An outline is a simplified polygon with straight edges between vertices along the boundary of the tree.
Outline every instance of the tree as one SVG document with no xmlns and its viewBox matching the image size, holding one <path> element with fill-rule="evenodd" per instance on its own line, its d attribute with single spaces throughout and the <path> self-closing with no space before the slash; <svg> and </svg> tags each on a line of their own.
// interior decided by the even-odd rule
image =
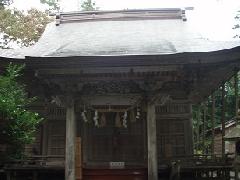
<svg viewBox="0 0 240 180">
<path fill-rule="evenodd" d="M 235 38 L 240 38 L 240 31 L 239 33 L 240 28 L 240 24 L 238 23 L 236 23 L 233 28 L 234 29 L 237 31 L 238 29 L 238 31 L 234 37 Z M 240 19 L 240 10 L 238 11 L 237 12 L 237 13 L 235 17 L 236 21 L 238 21 L 239 23 Z"/>
<path fill-rule="evenodd" d="M 81 5 L 81 7 L 83 11 L 93 11 L 99 9 L 96 7 L 96 3 L 91 0 L 84 0 Z"/>
<path fill-rule="evenodd" d="M 24 12 L 14 9 L 15 10 L 7 9 L 2 9 L 0 12 L 0 32 L 2 32 L 1 36 L 2 36 L 0 43 L 0 48 L 10 48 L 14 45 L 11 44 L 17 45 L 16 44 L 20 46 L 20 47 L 33 45 L 39 39 L 43 32 L 46 26 L 51 20 L 45 12 L 42 12 L 36 9 L 32 9 L 28 11 L 27 11 L 26 15 Z"/>
<path fill-rule="evenodd" d="M 36 113 L 30 111 L 26 109 L 36 98 L 28 98 L 28 95 L 25 89 L 25 85 L 17 82 L 17 78 L 19 78 L 24 67 L 24 65 L 17 65 L 9 64 L 4 74 L 0 76 L 0 111 L 4 116 L 7 121 L 6 127 L 2 133 L 7 138 L 7 142 L 9 146 L 8 152 L 11 157 L 15 159 L 16 158 L 22 158 L 23 156 L 24 148 L 26 144 L 30 144 L 34 141 L 34 137 L 37 127 L 42 120 L 42 118 Z"/>
<path fill-rule="evenodd" d="M 41 0 L 39 1 L 43 4 L 47 4 L 48 5 L 50 10 L 57 10 L 58 11 L 60 7 L 59 6 L 59 0 Z"/>
<path fill-rule="evenodd" d="M 9 5 L 13 3 L 13 1 L 11 0 L 0 0 L 0 7 L 4 7 L 4 5 Z"/>
<path fill-rule="evenodd" d="M 208 97 L 204 103 L 193 106 L 193 125 L 195 142 L 197 142 L 199 134 L 203 134 L 203 129 L 205 129 L 205 134 L 207 132 L 206 131 L 210 131 L 212 127 L 211 120 L 211 116 L 212 98 Z M 226 91 L 225 98 L 225 120 L 226 122 L 230 120 L 235 117 L 235 93 L 234 82 L 234 78 L 231 78 L 230 80 L 225 83 L 225 93 Z M 215 118 L 214 119 L 215 123 L 215 127 L 220 126 L 221 126 L 222 105 L 222 90 L 220 87 L 218 90 L 214 92 L 215 98 L 215 115 L 214 113 Z M 208 136 L 205 140 L 205 143 L 201 142 L 197 145 L 195 150 L 199 152 L 204 152 L 211 144 L 211 137 Z M 206 111 L 206 117 L 205 128 L 203 128 L 203 115 L 204 117 L 203 110 L 203 104 L 205 104 L 207 110 Z M 239 79 L 238 86 L 238 90 L 240 87 L 240 75 L 238 72 L 238 81 Z M 240 92 L 238 92 L 238 95 L 240 95 Z"/>
</svg>

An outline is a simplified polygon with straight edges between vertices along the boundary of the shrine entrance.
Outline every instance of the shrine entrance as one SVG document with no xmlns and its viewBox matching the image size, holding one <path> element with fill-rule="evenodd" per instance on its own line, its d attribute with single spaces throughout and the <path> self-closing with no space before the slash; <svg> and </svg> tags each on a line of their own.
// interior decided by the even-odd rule
<svg viewBox="0 0 240 180">
<path fill-rule="evenodd" d="M 87 161 L 90 166 L 95 164 L 95 167 L 101 167 L 112 168 L 117 167 L 122 168 L 133 165 L 144 166 L 144 162 L 146 161 L 146 157 L 145 152 L 146 148 L 146 131 L 144 127 L 145 121 L 144 117 L 137 119 L 136 120 L 133 114 L 132 117 L 127 117 L 125 126 L 122 122 L 124 113 L 125 112 L 103 112 L 99 114 L 99 128 L 91 124 L 87 124 L 87 131 L 86 142 L 88 142 Z"/>
<path fill-rule="evenodd" d="M 91 107 L 91 111 L 84 110 L 85 114 L 81 113 L 81 120 L 83 128 L 82 127 L 83 148 L 84 166 L 82 174 L 82 178 L 88 180 L 110 180 L 123 179 L 132 180 L 137 178 L 140 180 L 146 179 L 147 175 L 147 160 L 146 123 L 146 114 L 139 108 L 133 108 L 129 109 L 129 106 L 112 106 L 109 108 L 95 107 Z M 76 168 L 76 175 L 78 170 Z M 91 120 L 95 118 L 95 121 Z"/>
</svg>

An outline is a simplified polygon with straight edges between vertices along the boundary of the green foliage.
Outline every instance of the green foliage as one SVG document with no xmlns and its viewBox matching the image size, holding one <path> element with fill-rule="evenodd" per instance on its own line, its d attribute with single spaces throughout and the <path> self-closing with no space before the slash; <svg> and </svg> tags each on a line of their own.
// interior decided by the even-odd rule
<svg viewBox="0 0 240 180">
<path fill-rule="evenodd" d="M 10 64 L 7 68 L 5 74 L 0 76 L 0 112 L 4 114 L 7 121 L 6 129 L 2 132 L 7 138 L 9 148 L 8 152 L 12 158 L 20 158 L 22 157 L 25 145 L 33 142 L 36 129 L 39 124 L 43 119 L 36 113 L 30 111 L 25 108 L 36 98 L 29 98 L 25 90 L 25 86 L 17 82 L 17 78 L 21 77 L 21 72 L 25 66 L 21 65 L 22 66 Z"/>
<path fill-rule="evenodd" d="M 234 38 L 240 38 L 240 30 L 239 32 L 240 28 L 240 23 L 239 25 L 240 17 L 240 10 L 238 11 L 237 12 L 235 18 L 236 22 L 237 21 L 233 28 L 234 29 L 237 31 L 236 36 L 235 34 Z"/>
<path fill-rule="evenodd" d="M 10 43 L 16 42 L 20 47 L 33 45 L 39 39 L 43 32 L 46 26 L 46 24 L 50 22 L 51 20 L 46 13 L 40 11 L 36 9 L 32 9 L 28 11 L 25 13 L 21 11 L 14 9 L 15 10 L 7 9 L 1 9 L 0 14 L 0 30 L 3 34 L 2 41 L 0 41 L 0 48 L 9 48 L 11 47 Z"/>
<path fill-rule="evenodd" d="M 91 0 L 84 0 L 81 5 L 81 7 L 83 11 L 93 11 L 99 9 L 96 7 L 96 3 Z"/>
<path fill-rule="evenodd" d="M 212 129 L 211 116 L 212 100 L 211 96 L 206 99 L 206 101 L 200 104 L 196 105 L 193 106 L 193 129 L 195 142 L 198 143 L 195 147 L 195 152 L 198 152 L 205 153 L 211 149 L 211 127 Z M 228 121 L 235 117 L 235 93 L 234 82 L 234 78 L 231 78 L 230 80 L 225 83 L 225 121 Z M 220 87 L 218 90 L 214 92 L 215 98 L 215 127 L 217 127 L 221 126 L 222 110 L 222 90 Z M 203 126 L 204 107 L 206 108 L 206 112 L 205 133 L 205 142 L 204 145 L 202 139 L 203 137 L 203 130 L 204 130 Z M 238 82 L 238 90 L 240 86 L 240 82 Z M 238 78 L 240 81 L 240 77 L 238 73 Z M 238 95 L 240 95 L 239 93 L 238 91 Z"/>
<path fill-rule="evenodd" d="M 4 5 L 9 5 L 13 3 L 13 1 L 11 0 L 0 0 L 0 7 L 4 7 Z"/>
<path fill-rule="evenodd" d="M 43 4 L 47 4 L 49 6 L 50 10 L 59 10 L 59 1 L 57 0 L 41 0 L 39 1 Z"/>
</svg>

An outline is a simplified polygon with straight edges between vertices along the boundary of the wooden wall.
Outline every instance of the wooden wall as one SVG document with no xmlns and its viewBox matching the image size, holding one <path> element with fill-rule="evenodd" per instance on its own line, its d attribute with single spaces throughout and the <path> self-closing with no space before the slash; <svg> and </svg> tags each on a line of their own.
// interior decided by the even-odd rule
<svg viewBox="0 0 240 180">
<path fill-rule="evenodd" d="M 166 159 L 169 159 L 181 157 L 192 154 L 193 153 L 192 144 L 191 109 L 189 102 L 175 102 L 169 103 L 163 106 L 156 106 L 157 129 L 157 140 L 158 160 L 159 164 L 164 163 Z"/>
<path fill-rule="evenodd" d="M 44 106 L 39 106 L 39 110 L 37 110 L 36 106 L 32 106 L 31 109 L 40 113 L 44 119 L 40 126 L 38 131 L 36 133 L 36 140 L 33 144 L 29 145 L 26 146 L 26 151 L 28 155 L 38 155 L 59 156 L 64 156 L 65 154 L 65 109 L 54 105 L 48 105 Z"/>
<path fill-rule="evenodd" d="M 141 118 L 136 121 L 131 120 L 131 115 L 129 113 L 128 122 L 128 128 L 120 127 L 116 127 L 115 123 L 116 113 L 106 113 L 106 126 L 98 128 L 92 123 L 84 123 L 81 118 L 81 113 L 77 111 L 77 136 L 82 137 L 82 146 L 84 167 L 109 167 L 109 162 L 125 162 L 125 166 L 147 167 L 147 157 L 146 112 L 142 111 L 141 114 Z M 165 163 L 164 159 L 183 156 L 192 154 L 192 140 L 191 109 L 190 104 L 186 101 L 174 101 L 163 106 L 157 105 L 156 107 L 157 129 L 157 144 L 159 164 Z M 52 155 L 63 156 L 62 161 L 64 160 L 65 150 L 65 109 L 52 105 L 45 107 L 43 112 L 45 119 L 36 135 L 36 142 L 26 147 L 26 150 L 29 155 Z"/>
<path fill-rule="evenodd" d="M 221 156 L 222 152 L 222 135 L 220 131 L 219 131 L 215 134 L 214 139 L 214 154 L 220 156 Z M 234 142 L 230 142 L 226 141 L 225 144 L 225 152 L 228 153 L 235 153 L 235 144 Z M 225 129 L 225 134 L 229 133 L 230 130 L 236 126 L 232 126 Z"/>
<path fill-rule="evenodd" d="M 53 106 L 49 106 L 46 111 L 46 122 L 47 120 L 45 127 L 45 136 L 43 136 L 43 143 L 45 143 L 45 146 L 43 150 L 44 151 L 48 154 L 46 155 L 53 155 L 64 156 L 65 154 L 65 121 L 66 123 L 65 118 L 66 113 L 64 108 L 55 106 L 51 105 Z"/>
</svg>

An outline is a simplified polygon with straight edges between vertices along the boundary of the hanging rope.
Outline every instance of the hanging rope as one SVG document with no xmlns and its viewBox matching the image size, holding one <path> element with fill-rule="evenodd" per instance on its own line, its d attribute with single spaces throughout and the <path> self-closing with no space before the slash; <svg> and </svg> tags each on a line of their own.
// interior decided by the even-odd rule
<svg viewBox="0 0 240 180">
<path fill-rule="evenodd" d="M 119 112 L 117 112 L 116 119 L 115 121 L 116 127 L 124 126 L 122 127 L 127 128 L 127 124 L 128 112 L 130 111 L 134 111 L 132 110 L 137 109 L 135 120 L 136 118 L 136 120 L 140 118 L 140 107 L 139 107 L 142 102 L 142 98 L 139 98 L 133 105 L 127 108 L 122 109 L 122 110 L 124 113 L 124 115 L 122 117 L 122 121 L 121 123 L 121 118 L 119 114 Z M 93 106 L 92 107 L 89 103 L 87 106 L 87 110 L 94 111 L 94 118 L 93 116 L 94 125 L 97 127 L 102 127 L 106 125 L 106 118 L 104 114 L 103 113 L 100 120 L 100 124 L 99 122 L 98 109 Z M 85 123 L 89 122 L 88 121 L 86 114 L 87 113 L 86 108 L 86 104 L 88 103 L 84 103 L 83 99 L 81 102 L 83 102 L 83 110 L 81 113 L 82 118 Z M 106 112 L 110 112 L 113 111 L 114 113 L 114 109 L 112 109 L 110 105 L 107 105 Z"/>
</svg>

